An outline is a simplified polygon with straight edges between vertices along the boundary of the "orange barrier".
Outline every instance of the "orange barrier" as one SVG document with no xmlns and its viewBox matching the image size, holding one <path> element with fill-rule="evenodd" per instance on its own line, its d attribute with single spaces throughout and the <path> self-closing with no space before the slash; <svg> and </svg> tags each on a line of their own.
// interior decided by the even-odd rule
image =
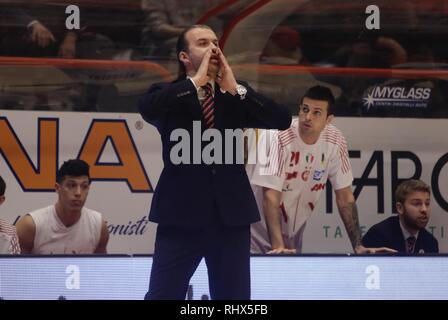
<svg viewBox="0 0 448 320">
<path fill-rule="evenodd" d="M 81 68 L 109 70 L 118 69 L 132 69 L 145 70 L 157 74 L 166 81 L 170 81 L 174 78 L 171 73 L 161 65 L 147 61 L 121 61 L 105 60 L 73 59 L 47 58 L 10 57 L 0 57 L 0 66 L 4 65 L 29 66 L 39 67 L 40 66 L 52 66 L 62 68 L 66 68 L 81 69 Z"/>
<path fill-rule="evenodd" d="M 410 69 L 381 69 L 365 68 L 331 67 L 293 66 L 272 65 L 265 64 L 240 64 L 231 66 L 235 68 L 247 68 L 256 69 L 261 73 L 267 73 L 275 75 L 290 74 L 302 74 L 306 73 L 330 75 L 374 77 L 387 78 L 448 78 L 448 71 L 441 70 L 423 69 L 416 70 Z M 30 66 L 52 66 L 62 68 L 72 68 L 105 69 L 109 70 L 118 69 L 133 69 L 144 70 L 158 74 L 162 78 L 167 81 L 171 81 L 174 77 L 167 69 L 160 65 L 152 62 L 144 61 L 123 61 L 75 59 L 43 58 L 13 57 L 0 57 L 0 66 L 5 65 Z"/>
<path fill-rule="evenodd" d="M 444 78 L 448 79 L 448 71 L 428 69 L 421 69 L 417 70 L 409 69 L 384 69 L 362 68 L 334 67 L 326 67 L 294 66 L 271 65 L 267 64 L 241 64 L 237 65 L 233 65 L 234 68 L 253 68 L 262 73 L 266 73 L 279 75 L 286 74 L 302 74 L 306 73 L 330 75 L 343 75 L 385 78 L 410 78 L 414 79 L 419 78 Z"/>
</svg>

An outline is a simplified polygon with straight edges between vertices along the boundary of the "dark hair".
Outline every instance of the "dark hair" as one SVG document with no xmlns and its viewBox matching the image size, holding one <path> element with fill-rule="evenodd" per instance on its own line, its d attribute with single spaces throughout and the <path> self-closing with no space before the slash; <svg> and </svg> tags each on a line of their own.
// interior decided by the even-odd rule
<svg viewBox="0 0 448 320">
<path fill-rule="evenodd" d="M 412 179 L 404 181 L 397 187 L 395 194 L 396 202 L 398 202 L 404 204 L 405 201 L 409 194 L 416 191 L 426 192 L 430 194 L 431 190 L 429 186 L 424 182 L 420 180 Z"/>
<path fill-rule="evenodd" d="M 73 176 L 77 177 L 84 176 L 88 176 L 90 181 L 89 169 L 89 165 L 84 161 L 80 159 L 71 159 L 69 160 L 64 162 L 60 168 L 57 173 L 56 180 L 57 183 L 61 183 L 64 177 L 67 176 Z"/>
<path fill-rule="evenodd" d="M 0 175 L 0 196 L 3 196 L 5 193 L 6 188 L 6 184 L 2 177 Z"/>
<path fill-rule="evenodd" d="M 301 99 L 300 104 L 302 104 L 305 97 L 311 99 L 325 101 L 328 103 L 327 114 L 331 116 L 334 112 L 334 108 L 335 100 L 334 96 L 329 88 L 322 86 L 319 85 L 309 88 Z"/>
<path fill-rule="evenodd" d="M 186 35 L 190 30 L 199 28 L 212 30 L 213 31 L 209 26 L 200 24 L 195 24 L 197 25 L 192 25 L 184 29 L 180 35 L 179 36 L 176 45 L 176 52 L 178 63 L 179 68 L 178 71 L 178 78 L 176 79 L 181 79 L 186 77 L 186 70 L 185 66 L 181 60 L 179 58 L 179 53 L 182 51 L 187 51 L 188 49 L 188 45 L 189 45 L 186 39 Z"/>
</svg>

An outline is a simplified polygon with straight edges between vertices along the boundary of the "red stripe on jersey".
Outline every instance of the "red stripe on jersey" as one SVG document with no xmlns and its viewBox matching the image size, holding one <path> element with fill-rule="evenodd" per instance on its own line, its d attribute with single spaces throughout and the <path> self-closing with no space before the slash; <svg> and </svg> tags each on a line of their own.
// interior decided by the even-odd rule
<svg viewBox="0 0 448 320">
<path fill-rule="evenodd" d="M 347 146 L 346 140 L 341 131 L 332 125 L 328 125 L 324 137 L 325 141 L 336 145 L 339 150 L 339 154 L 341 162 L 341 169 L 344 174 L 350 171 L 350 164 L 348 155 Z"/>
</svg>

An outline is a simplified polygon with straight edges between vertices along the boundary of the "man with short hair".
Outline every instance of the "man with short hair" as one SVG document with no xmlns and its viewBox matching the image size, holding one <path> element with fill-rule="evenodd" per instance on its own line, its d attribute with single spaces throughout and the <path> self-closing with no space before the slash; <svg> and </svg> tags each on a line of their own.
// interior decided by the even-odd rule
<svg viewBox="0 0 448 320">
<path fill-rule="evenodd" d="M 16 228 L 0 218 L 0 254 L 21 254 L 18 237 L 16 232 Z M 6 199 L 5 195 L 6 187 L 6 183 L 0 175 L 0 207 L 4 203 Z"/>
<path fill-rule="evenodd" d="M 438 253 L 439 251 L 437 239 L 425 229 L 429 220 L 431 214 L 430 197 L 431 190 L 427 184 L 420 180 L 411 179 L 403 182 L 396 188 L 396 208 L 399 215 L 390 217 L 372 226 L 363 237 L 362 241 L 365 246 L 386 246 L 394 249 L 399 252 L 411 254 L 418 253 Z"/>
<path fill-rule="evenodd" d="M 174 83 L 153 84 L 138 107 L 144 119 L 158 129 L 162 139 L 164 167 L 153 196 L 149 220 L 158 223 L 149 288 L 146 299 L 185 299 L 190 279 L 204 256 L 207 265 L 211 299 L 250 299 L 250 224 L 259 219 L 259 215 L 242 160 L 239 164 L 220 161 L 208 163 L 202 157 L 202 152 L 209 146 L 198 139 L 195 130 L 199 131 L 199 138 L 209 133 L 219 134 L 222 138 L 226 129 L 238 129 L 255 127 L 285 129 L 290 125 L 291 115 L 288 109 L 257 93 L 244 83 L 236 81 L 233 72 L 219 46 L 216 34 L 209 26 L 195 25 L 184 30 L 177 40 L 177 55 L 179 63 L 179 77 Z M 199 157 L 200 161 L 177 164 L 171 157 L 177 142 L 172 136 L 177 128 L 186 132 L 193 146 L 192 151 L 183 150 L 183 156 L 189 159 Z M 199 122 L 200 130 L 195 128 Z"/>
<path fill-rule="evenodd" d="M 41 254 L 90 254 L 95 253 L 106 254 L 109 235 L 105 221 L 99 212 L 84 207 L 90 188 L 89 164 L 82 160 L 76 159 L 64 162 L 57 174 L 55 188 L 59 198 L 56 204 L 28 213 L 17 222 L 17 232 L 19 237 L 22 253 Z"/>
<path fill-rule="evenodd" d="M 333 117 L 334 96 L 329 88 L 321 86 L 314 86 L 307 91 L 300 101 L 298 109 L 298 119 L 294 119 L 289 129 L 271 134 L 266 164 L 259 162 L 255 165 L 247 167 L 248 173 L 260 211 L 264 213 L 261 221 L 252 225 L 251 252 L 257 254 L 269 253 L 280 254 L 292 254 L 301 252 L 303 235 L 306 224 L 318 202 L 329 178 L 335 191 L 337 205 L 355 253 L 370 253 L 389 250 L 385 248 L 365 248 L 362 244 L 356 203 L 351 187 L 353 178 L 346 141 L 340 130 L 331 124 Z"/>
</svg>

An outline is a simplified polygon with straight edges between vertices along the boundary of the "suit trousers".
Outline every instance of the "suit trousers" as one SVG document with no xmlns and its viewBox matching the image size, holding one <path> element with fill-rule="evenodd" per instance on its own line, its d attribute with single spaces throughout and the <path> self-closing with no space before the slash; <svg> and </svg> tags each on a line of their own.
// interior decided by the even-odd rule
<svg viewBox="0 0 448 320">
<path fill-rule="evenodd" d="M 208 272 L 210 295 L 212 300 L 250 300 L 250 226 L 226 226 L 217 219 L 209 226 L 201 228 L 188 228 L 173 226 L 158 226 L 156 235 L 155 248 L 148 292 L 144 299 L 155 300 L 185 300 L 190 279 L 197 268 L 202 258 L 205 258 Z"/>
</svg>

